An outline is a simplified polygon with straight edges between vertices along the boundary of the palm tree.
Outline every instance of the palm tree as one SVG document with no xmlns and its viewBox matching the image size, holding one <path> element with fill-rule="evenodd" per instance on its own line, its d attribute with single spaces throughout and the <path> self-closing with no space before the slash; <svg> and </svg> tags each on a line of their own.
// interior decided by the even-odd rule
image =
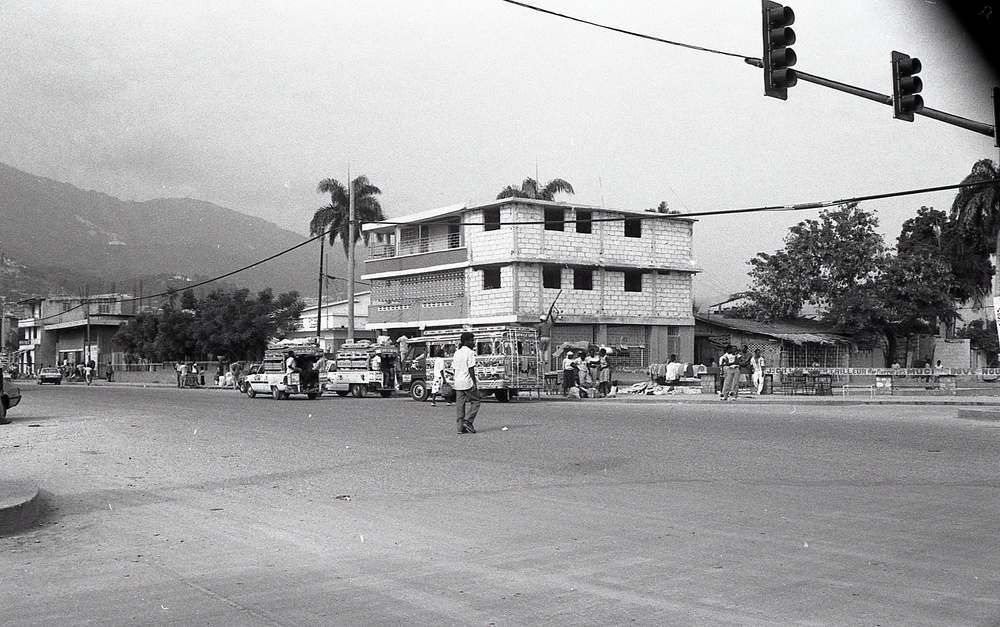
<svg viewBox="0 0 1000 627">
<path fill-rule="evenodd" d="M 535 179 L 529 177 L 525 179 L 519 187 L 511 186 L 507 186 L 497 195 L 496 199 L 511 198 L 524 198 L 553 201 L 555 194 L 560 193 L 575 194 L 572 186 L 566 181 L 560 178 L 552 179 L 542 187 L 539 187 L 539 182 Z"/>
<path fill-rule="evenodd" d="M 349 249 L 350 230 L 349 209 L 349 196 L 347 188 L 335 179 L 328 178 L 319 182 L 317 192 L 323 194 L 330 194 L 331 202 L 316 211 L 310 223 L 310 234 L 316 237 L 329 229 L 329 241 L 332 246 L 337 237 L 341 239 L 346 255 Z M 382 191 L 370 183 L 365 175 L 360 175 L 353 180 L 355 216 L 354 244 L 363 238 L 366 245 L 368 244 L 368 234 L 362 234 L 361 224 L 365 222 L 374 222 L 386 220 L 377 196 Z"/>
<path fill-rule="evenodd" d="M 963 239 L 972 244 L 985 239 L 995 243 L 992 287 L 995 301 L 1000 295 L 1000 273 L 996 272 L 996 265 L 1000 260 L 1000 183 L 996 183 L 1000 176 L 1000 171 L 990 159 L 983 159 L 974 164 L 971 173 L 963 180 L 963 184 L 980 184 L 961 188 L 956 196 L 951 209 L 951 217 L 966 234 Z"/>
</svg>

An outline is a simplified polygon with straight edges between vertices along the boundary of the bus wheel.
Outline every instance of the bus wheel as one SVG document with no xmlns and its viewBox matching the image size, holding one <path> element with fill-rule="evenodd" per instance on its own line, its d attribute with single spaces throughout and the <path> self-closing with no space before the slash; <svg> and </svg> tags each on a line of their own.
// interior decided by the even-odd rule
<svg viewBox="0 0 1000 627">
<path fill-rule="evenodd" d="M 509 401 L 511 396 L 510 392 L 505 389 L 497 389 L 494 394 L 496 398 L 499 402 L 505 403 Z"/>
<path fill-rule="evenodd" d="M 410 395 L 413 400 L 420 402 L 425 401 L 428 397 L 428 390 L 425 381 L 421 380 L 417 380 L 412 382 L 410 389 Z"/>
</svg>

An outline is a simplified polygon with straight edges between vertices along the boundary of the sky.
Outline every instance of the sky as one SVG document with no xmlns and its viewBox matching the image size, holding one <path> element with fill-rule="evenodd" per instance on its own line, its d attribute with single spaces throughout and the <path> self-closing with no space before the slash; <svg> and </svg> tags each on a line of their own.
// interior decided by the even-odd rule
<svg viewBox="0 0 1000 627">
<path fill-rule="evenodd" d="M 490 202 L 503 187 L 529 178 L 565 178 L 577 192 L 560 200 L 618 208 L 653 208 L 662 201 L 683 213 L 805 203 L 959 183 L 979 158 L 999 159 L 993 138 L 920 116 L 912 123 L 894 120 L 891 107 L 801 81 L 783 101 L 764 96 L 762 71 L 738 58 L 649 41 L 539 13 L 498 0 L 234 1 L 4 0 L 0 9 L 0 163 L 130 201 L 169 196 L 196 198 L 263 218 L 306 235 L 311 214 L 325 202 L 315 189 L 320 179 L 365 175 L 383 191 L 380 200 L 389 218 L 456 203 Z M 992 89 L 1000 83 L 942 2 L 927 0 L 794 0 L 797 70 L 891 95 L 890 51 L 897 50 L 921 59 L 925 106 L 993 125 Z M 758 0 L 534 0 L 536 6 L 660 38 L 752 57 L 761 57 L 761 8 Z M 749 258 L 781 248 L 789 227 L 819 214 L 811 210 L 702 217 L 695 225 L 695 303 L 708 306 L 748 287 Z M 901 224 L 923 205 L 948 210 L 954 191 L 863 203 L 877 215 L 888 243 L 894 243 Z"/>
</svg>

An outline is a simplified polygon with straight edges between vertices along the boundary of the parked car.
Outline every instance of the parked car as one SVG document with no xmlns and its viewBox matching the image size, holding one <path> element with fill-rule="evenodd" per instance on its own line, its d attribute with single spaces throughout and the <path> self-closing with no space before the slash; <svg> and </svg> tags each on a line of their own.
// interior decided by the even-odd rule
<svg viewBox="0 0 1000 627">
<path fill-rule="evenodd" d="M 38 384 L 51 383 L 58 385 L 61 384 L 62 378 L 61 372 L 56 368 L 50 367 L 40 369 L 37 381 Z"/>
<path fill-rule="evenodd" d="M 10 421 L 6 418 L 7 410 L 18 405 L 21 399 L 21 394 L 19 388 L 3 376 L 0 376 L 0 424 L 8 424 Z"/>
</svg>

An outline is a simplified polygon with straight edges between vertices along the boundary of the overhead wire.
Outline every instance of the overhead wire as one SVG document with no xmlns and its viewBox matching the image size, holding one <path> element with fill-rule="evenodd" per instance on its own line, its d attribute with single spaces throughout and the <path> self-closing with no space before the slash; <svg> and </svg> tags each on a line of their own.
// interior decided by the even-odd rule
<svg viewBox="0 0 1000 627">
<path fill-rule="evenodd" d="M 630 214 L 604 218 L 590 218 L 587 222 L 621 222 L 625 220 L 668 219 L 686 218 L 782 211 L 799 211 L 823 208 L 852 203 L 923 194 L 956 189 L 1000 184 L 1000 179 L 989 180 L 865 195 L 838 199 L 787 205 L 774 205 L 712 211 L 673 213 L 646 212 L 639 214 Z M 328 235 L 329 230 L 319 235 L 308 238 L 302 242 L 263 259 L 218 276 L 184 287 L 185 291 L 216 282 L 273 260 Z M 529 221 L 481 222 L 463 222 L 463 226 L 504 225 L 542 225 L 552 223 L 545 220 L 527 220 Z M 132 302 L 175 295 L 180 289 L 168 289 L 167 291 L 152 295 L 123 299 L 119 302 Z M 42 321 L 60 316 L 94 301 L 88 299 L 73 308 L 38 319 Z M 412 222 L 392 221 L 380 221 L 374 224 L 389 226 L 407 225 Z M 430 220 L 421 223 L 426 224 L 449 224 L 444 220 L 438 221 Z M 341 280 L 348 280 L 343 278 L 325 275 L 328 279 Z M 572 223 L 583 220 L 565 220 L 564 223 Z M 604 211 L 614 212 L 613 208 Z M 371 283 L 359 282 L 366 285 Z"/>
<path fill-rule="evenodd" d="M 694 50 L 744 59 L 753 59 L 746 55 L 709 48 L 662 38 L 638 32 L 611 26 L 546 9 L 540 7 L 515 0 L 500 0 L 506 3 L 553 16 L 611 31 L 643 39 Z"/>
</svg>

